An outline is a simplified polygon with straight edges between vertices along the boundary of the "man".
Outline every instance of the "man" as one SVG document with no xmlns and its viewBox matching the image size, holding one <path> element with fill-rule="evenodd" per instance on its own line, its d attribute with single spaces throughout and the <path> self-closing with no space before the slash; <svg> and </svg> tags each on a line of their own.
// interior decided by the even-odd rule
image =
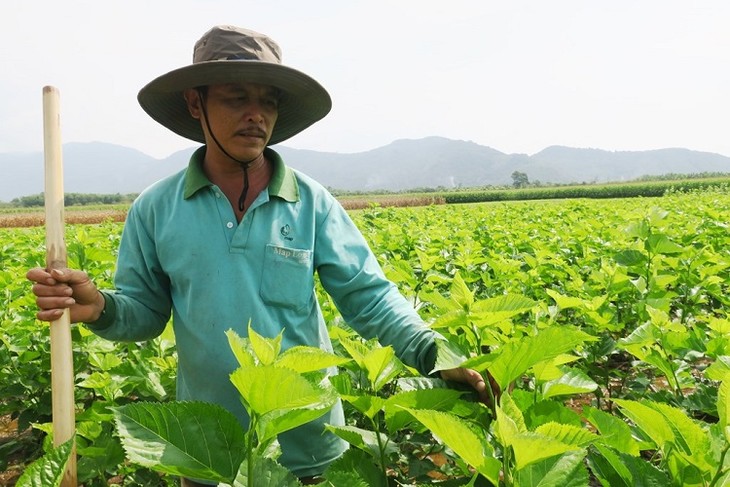
<svg viewBox="0 0 730 487">
<path fill-rule="evenodd" d="M 211 28 L 195 45 L 192 64 L 157 77 L 140 91 L 138 101 L 153 119 L 180 135 L 205 144 L 193 154 L 187 169 L 160 181 L 143 192 L 130 208 L 120 246 L 114 291 L 99 291 L 83 271 L 33 269 L 28 272 L 39 307 L 38 319 L 52 321 L 69 307 L 72 322 L 83 322 L 95 333 L 111 340 L 141 341 L 161 334 L 172 312 L 178 355 L 177 399 L 215 402 L 233 412 L 245 426 L 249 420 L 228 375 L 238 366 L 223 333 L 230 328 L 245 337 L 249 321 L 259 334 L 273 338 L 283 330 L 283 348 L 304 344 L 331 350 L 330 340 L 314 291 L 314 272 L 348 323 L 363 336 L 393 347 L 400 359 L 427 375 L 434 367 L 437 338 L 383 273 L 364 239 L 338 202 L 319 184 L 287 166 L 269 146 L 284 141 L 324 117 L 332 106 L 327 91 L 310 76 L 281 64 L 279 45 L 265 35 L 228 25 Z M 313 482 L 345 448 L 345 444 L 332 434 L 322 434 L 323 423 L 344 424 L 340 404 L 321 419 L 281 435 L 281 463 L 306 482 Z M 455 369 L 441 372 L 444 378 L 469 383 L 486 398 L 485 385 L 477 371 Z"/>
</svg>

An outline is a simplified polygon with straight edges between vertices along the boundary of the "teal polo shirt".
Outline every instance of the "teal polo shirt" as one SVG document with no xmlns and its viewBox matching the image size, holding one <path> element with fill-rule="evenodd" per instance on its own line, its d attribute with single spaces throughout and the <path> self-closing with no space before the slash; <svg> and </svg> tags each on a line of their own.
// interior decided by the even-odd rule
<svg viewBox="0 0 730 487">
<path fill-rule="evenodd" d="M 264 156 L 273 163 L 273 174 L 267 189 L 259 193 L 239 224 L 229 202 L 221 190 L 207 179 L 202 168 L 205 146 L 193 153 L 188 168 L 152 185 L 137 198 L 129 210 L 119 249 L 114 291 L 105 291 L 106 308 L 102 318 L 88 326 L 98 335 L 111 340 L 140 341 L 159 336 L 171 315 L 178 354 L 177 396 L 179 400 L 200 400 L 220 404 L 236 415 L 245 428 L 249 420 L 229 375 L 239 366 L 227 342 L 226 329 L 247 337 L 248 322 L 262 336 L 275 337 L 283 330 L 282 349 L 301 344 L 333 350 L 314 289 L 315 271 L 346 322 L 364 338 L 377 338 L 381 344 L 392 346 L 401 360 L 426 375 L 434 368 L 436 334 L 428 328 L 393 283 L 387 280 L 365 240 L 338 201 L 320 184 L 286 165 L 275 151 L 267 149 Z M 283 454 L 278 461 L 299 476 L 318 474 L 346 448 L 346 444 L 331 433 L 323 433 L 323 423 L 344 425 L 343 409 L 339 403 L 326 416 L 279 436 Z"/>
</svg>

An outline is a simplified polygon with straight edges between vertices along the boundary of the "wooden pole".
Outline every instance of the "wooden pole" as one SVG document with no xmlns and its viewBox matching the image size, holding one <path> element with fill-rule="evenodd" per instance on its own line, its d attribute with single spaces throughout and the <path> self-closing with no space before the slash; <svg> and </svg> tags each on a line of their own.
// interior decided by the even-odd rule
<svg viewBox="0 0 730 487">
<path fill-rule="evenodd" d="M 64 200 L 62 150 L 60 131 L 59 92 L 54 86 L 44 86 L 43 92 L 45 189 L 46 255 L 46 265 L 48 270 L 67 267 L 67 254 L 64 236 Z M 62 316 L 50 324 L 53 438 L 55 446 L 65 443 L 75 435 L 74 371 L 73 366 L 70 313 L 67 308 Z M 77 487 L 75 444 L 61 484 L 62 487 Z"/>
</svg>

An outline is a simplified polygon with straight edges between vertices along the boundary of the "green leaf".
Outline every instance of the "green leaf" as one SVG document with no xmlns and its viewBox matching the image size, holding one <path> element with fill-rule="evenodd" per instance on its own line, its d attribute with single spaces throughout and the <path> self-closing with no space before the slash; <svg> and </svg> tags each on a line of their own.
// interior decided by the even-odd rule
<svg viewBox="0 0 730 487">
<path fill-rule="evenodd" d="M 337 426 L 326 424 L 325 429 L 335 434 L 349 443 L 365 452 L 378 461 L 381 457 L 377 434 L 380 436 L 380 442 L 386 446 L 385 455 L 393 454 L 397 452 L 397 446 L 390 442 L 388 437 L 384 434 L 352 426 Z"/>
<path fill-rule="evenodd" d="M 723 381 L 730 378 L 730 356 L 719 356 L 706 370 L 705 368 L 704 374 L 707 379 L 719 381 Z"/>
<path fill-rule="evenodd" d="M 563 424 L 569 424 L 580 427 L 584 426 L 580 416 L 572 409 L 556 401 L 548 400 L 542 400 L 529 406 L 523 413 L 525 423 L 528 430 L 533 430 L 538 426 L 554 421 Z"/>
<path fill-rule="evenodd" d="M 471 308 L 471 312 L 470 317 L 474 324 L 481 328 L 488 327 L 522 313 L 529 311 L 536 306 L 536 302 L 522 295 L 509 294 L 477 301 Z"/>
<path fill-rule="evenodd" d="M 685 251 L 683 247 L 671 241 L 667 235 L 663 234 L 652 234 L 646 239 L 645 244 L 646 248 L 656 254 L 668 255 L 681 253 Z"/>
<path fill-rule="evenodd" d="M 620 265 L 628 267 L 638 266 L 642 266 L 648 264 L 648 257 L 643 253 L 637 250 L 625 250 L 617 253 L 614 258 L 616 262 Z"/>
<path fill-rule="evenodd" d="M 430 325 L 432 329 L 457 328 L 468 326 L 468 313 L 462 309 L 452 309 L 441 313 Z"/>
<path fill-rule="evenodd" d="M 672 484 L 667 475 L 649 462 L 641 458 L 616 451 L 611 448 L 595 444 L 595 451 L 590 451 L 587 460 L 593 474 L 605 485 L 613 487 L 665 487 Z"/>
<path fill-rule="evenodd" d="M 574 350 L 585 342 L 597 339 L 576 328 L 559 326 L 554 326 L 540 331 L 537 335 L 525 336 L 506 344 L 492 355 L 496 356 L 489 366 L 489 371 L 497 382 L 502 390 L 506 390 L 511 382 L 519 377 L 531 367 L 543 361 Z"/>
<path fill-rule="evenodd" d="M 386 399 L 378 396 L 363 394 L 359 395 L 351 394 L 340 394 L 341 398 L 349 403 L 357 410 L 369 418 L 373 419 L 384 407 Z"/>
<path fill-rule="evenodd" d="M 296 476 L 283 466 L 272 459 L 261 456 L 256 456 L 254 461 L 253 478 L 248 479 L 248 462 L 244 461 L 241 465 L 240 469 L 232 485 L 234 487 L 300 487 L 302 485 Z"/>
<path fill-rule="evenodd" d="M 618 399 L 613 400 L 621 409 L 624 415 L 632 421 L 635 425 L 646 433 L 649 437 L 659 448 L 663 448 L 669 442 L 673 440 L 674 436 L 671 428 L 662 414 L 654 409 L 644 404 L 637 401 Z"/>
<path fill-rule="evenodd" d="M 551 458 L 530 465 L 516 472 L 515 477 L 515 485 L 541 487 L 583 487 L 589 484 L 589 474 L 587 469 L 583 463 L 586 453 L 581 450 L 566 453 L 557 458 Z"/>
<path fill-rule="evenodd" d="M 646 220 L 642 219 L 629 224 L 625 231 L 626 234 L 632 237 L 643 239 L 647 238 L 650 234 L 650 229 L 649 224 Z"/>
<path fill-rule="evenodd" d="M 545 291 L 548 295 L 554 299 L 559 309 L 564 309 L 577 308 L 583 306 L 583 300 L 579 298 L 575 297 L 566 296 L 551 289 L 545 289 Z"/>
<path fill-rule="evenodd" d="M 465 393 L 452 389 L 425 389 L 398 393 L 388 398 L 384 405 L 387 430 L 393 432 L 404 428 L 414 420 L 405 409 L 424 409 L 450 412 L 458 416 L 465 416 L 473 412 L 472 408 L 458 398 Z"/>
<path fill-rule="evenodd" d="M 406 283 L 410 289 L 414 289 L 417 285 L 417 282 L 413 268 L 407 260 L 397 260 L 388 262 L 391 264 L 383 268 L 387 278 L 395 283 Z"/>
<path fill-rule="evenodd" d="M 278 334 L 276 338 L 269 338 L 259 335 L 252 327 L 249 322 L 248 333 L 251 346 L 259 362 L 263 365 L 272 365 L 279 354 L 281 349 L 281 344 L 283 336 L 283 331 Z"/>
<path fill-rule="evenodd" d="M 518 471 L 527 466 L 567 452 L 580 450 L 582 449 L 573 445 L 564 443 L 556 439 L 534 432 L 525 432 L 517 435 L 512 438 L 511 444 L 515 457 L 515 466 Z"/>
<path fill-rule="evenodd" d="M 270 365 L 243 368 L 239 368 L 231 374 L 231 380 L 242 396 L 251 416 L 259 415 L 258 428 L 259 440 L 263 442 L 283 432 L 322 416 L 333 406 L 337 398 L 333 390 L 323 388 L 311 383 L 304 377 L 291 369 Z"/>
<path fill-rule="evenodd" d="M 274 438 L 278 435 L 284 432 L 310 422 L 322 416 L 329 411 L 336 402 L 338 397 L 333 390 L 327 390 L 325 393 L 317 397 L 317 401 L 305 405 L 290 409 L 277 409 L 261 415 L 258 420 L 257 427 L 257 432 L 260 442 L 264 443 Z"/>
<path fill-rule="evenodd" d="M 72 455 L 75 438 L 73 438 L 56 447 L 42 457 L 30 464 L 24 471 L 17 481 L 16 487 L 56 487 L 60 486 L 67 468 L 68 463 Z"/>
<path fill-rule="evenodd" d="M 249 346 L 250 342 L 248 340 L 241 337 L 232 329 L 229 329 L 225 332 L 228 339 L 229 347 L 234 354 L 238 362 L 241 367 L 251 367 L 255 365 L 255 359 L 252 351 L 249 350 Z"/>
<path fill-rule="evenodd" d="M 270 365 L 243 368 L 239 368 L 231 374 L 231 380 L 253 412 L 260 415 L 279 409 L 289 409 L 307 406 L 318 402 L 323 392 L 301 375 L 291 369 Z"/>
<path fill-rule="evenodd" d="M 332 487 L 387 487 L 387 482 L 382 473 L 372 461 L 365 452 L 360 449 L 353 448 L 348 450 L 330 465 L 325 472 L 324 477 Z"/>
<path fill-rule="evenodd" d="M 495 485 L 499 482 L 499 473 L 501 466 L 486 438 L 484 432 L 473 427 L 461 418 L 445 412 L 425 410 L 406 409 L 412 415 L 465 461 Z"/>
<path fill-rule="evenodd" d="M 457 272 L 453 280 L 450 290 L 452 300 L 461 308 L 465 310 L 468 310 L 474 302 L 474 294 L 472 293 L 459 273 Z"/>
<path fill-rule="evenodd" d="M 468 354 L 460 348 L 458 344 L 447 340 L 439 339 L 435 341 L 437 349 L 437 353 L 436 362 L 434 368 L 430 373 L 432 374 L 435 372 L 460 367 L 468 360 Z"/>
<path fill-rule="evenodd" d="M 524 417 L 517 405 L 509 394 L 505 394 L 501 397 L 500 404 L 496 408 L 496 419 L 494 425 L 494 432 L 500 444 L 506 447 L 511 447 L 515 439 L 519 434 L 527 431 Z"/>
<path fill-rule="evenodd" d="M 584 417 L 597 429 L 600 434 L 597 441 L 613 448 L 617 450 L 633 456 L 638 456 L 640 453 L 639 443 L 633 438 L 632 432 L 628 424 L 619 418 L 593 407 L 586 407 L 584 410 Z"/>
<path fill-rule="evenodd" d="M 541 435 L 555 439 L 561 442 L 574 447 L 586 447 L 596 441 L 598 436 L 584 428 L 571 425 L 561 424 L 554 422 L 550 422 L 539 426 L 534 430 Z"/>
<path fill-rule="evenodd" d="M 562 369 L 565 373 L 559 378 L 555 380 L 547 382 L 543 387 L 543 397 L 547 399 L 550 398 L 563 395 L 583 394 L 595 391 L 598 387 L 598 384 L 590 378 L 587 374 L 580 370 L 566 367 Z"/>
<path fill-rule="evenodd" d="M 455 302 L 451 300 L 439 293 L 435 291 L 424 291 L 419 295 L 422 300 L 431 304 L 435 306 L 439 311 L 439 315 L 444 313 L 448 311 L 456 310 L 463 311 Z"/>
<path fill-rule="evenodd" d="M 615 400 L 616 403 L 629 418 L 641 429 L 668 455 L 676 455 L 695 467 L 705 474 L 709 474 L 713 468 L 707 457 L 711 450 L 711 446 L 709 438 L 700 426 L 686 415 L 682 410 L 665 404 L 648 401 L 637 402 L 628 400 Z"/>
<path fill-rule="evenodd" d="M 360 369 L 366 370 L 365 363 L 365 357 L 371 349 L 366 344 L 359 340 L 355 340 L 343 337 L 338 340 L 348 353 L 357 364 Z"/>
<path fill-rule="evenodd" d="M 378 391 L 386 384 L 398 375 L 403 369 L 402 363 L 396 358 L 395 353 L 392 347 L 384 347 L 376 348 L 368 353 L 363 359 L 363 363 L 374 392 Z"/>
<path fill-rule="evenodd" d="M 730 442 L 730 375 L 721 384 L 718 390 L 717 407 L 720 427 L 724 433 L 727 441 Z"/>
<path fill-rule="evenodd" d="M 295 346 L 283 352 L 276 361 L 275 365 L 288 368 L 300 373 L 312 372 L 342 365 L 352 360 L 333 354 L 316 347 L 304 346 Z"/>
<path fill-rule="evenodd" d="M 182 402 L 174 401 L 166 403 L 136 403 L 114 408 L 116 426 L 129 460 L 137 464 L 162 473 L 221 482 L 232 482 L 245 455 L 245 435 L 237 419 L 225 409 L 217 405 L 199 402 Z"/>
</svg>

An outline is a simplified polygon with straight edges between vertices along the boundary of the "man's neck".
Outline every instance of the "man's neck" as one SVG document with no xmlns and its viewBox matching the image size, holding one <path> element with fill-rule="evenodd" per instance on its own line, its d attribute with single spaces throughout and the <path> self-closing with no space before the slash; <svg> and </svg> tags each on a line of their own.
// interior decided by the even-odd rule
<svg viewBox="0 0 730 487">
<path fill-rule="evenodd" d="M 239 220 L 241 219 L 243 214 L 238 207 L 238 201 L 244 185 L 244 165 L 223 155 L 217 157 L 213 154 L 206 154 L 203 164 L 203 170 L 210 181 L 222 190 L 230 202 Z M 244 206 L 247 210 L 251 204 L 262 190 L 268 186 L 273 170 L 272 164 L 266 159 L 263 153 L 247 165 L 248 180 L 249 188 Z"/>
</svg>

